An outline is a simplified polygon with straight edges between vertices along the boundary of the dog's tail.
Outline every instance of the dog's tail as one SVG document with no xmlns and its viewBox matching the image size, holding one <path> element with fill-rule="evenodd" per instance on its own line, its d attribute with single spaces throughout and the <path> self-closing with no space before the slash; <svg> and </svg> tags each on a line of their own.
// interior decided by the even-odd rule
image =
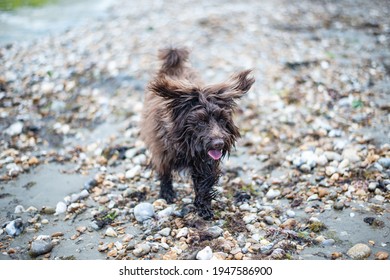
<svg viewBox="0 0 390 280">
<path fill-rule="evenodd" d="M 163 62 L 161 70 L 166 74 L 171 75 L 179 75 L 182 71 L 184 67 L 185 62 L 188 60 L 189 53 L 188 49 L 184 48 L 167 48 L 159 50 L 158 58 Z"/>
</svg>

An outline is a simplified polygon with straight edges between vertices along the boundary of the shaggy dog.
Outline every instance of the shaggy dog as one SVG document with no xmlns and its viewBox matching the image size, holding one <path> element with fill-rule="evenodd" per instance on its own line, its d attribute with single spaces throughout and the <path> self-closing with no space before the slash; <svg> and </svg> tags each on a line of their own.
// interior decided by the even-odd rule
<svg viewBox="0 0 390 280">
<path fill-rule="evenodd" d="M 215 195 L 213 187 L 218 181 L 220 174 L 220 162 L 223 157 L 230 152 L 240 134 L 238 129 L 233 121 L 232 116 L 237 106 L 235 101 L 243 96 L 251 87 L 255 80 L 250 75 L 250 70 L 240 72 L 232 76 L 228 81 L 218 84 L 205 86 L 199 79 L 195 72 L 187 65 L 187 61 L 189 53 L 187 49 L 178 49 L 170 48 L 161 50 L 158 55 L 163 64 L 154 79 L 149 83 L 145 98 L 140 134 L 151 154 L 151 164 L 158 174 L 160 181 L 160 197 L 165 199 L 168 203 L 172 203 L 176 196 L 175 192 L 172 187 L 172 172 L 188 169 L 192 177 L 195 193 L 195 199 L 194 204 L 199 215 L 205 219 L 209 219 L 213 217 L 211 202 Z"/>
</svg>

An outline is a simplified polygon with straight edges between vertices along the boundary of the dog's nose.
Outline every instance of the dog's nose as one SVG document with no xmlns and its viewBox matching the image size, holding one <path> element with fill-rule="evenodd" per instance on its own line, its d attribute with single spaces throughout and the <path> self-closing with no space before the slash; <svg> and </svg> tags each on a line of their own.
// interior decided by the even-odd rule
<svg viewBox="0 0 390 280">
<path fill-rule="evenodd" d="M 224 145 L 224 141 L 221 139 L 214 139 L 211 144 L 212 144 L 213 149 L 220 150 L 222 149 Z"/>
</svg>

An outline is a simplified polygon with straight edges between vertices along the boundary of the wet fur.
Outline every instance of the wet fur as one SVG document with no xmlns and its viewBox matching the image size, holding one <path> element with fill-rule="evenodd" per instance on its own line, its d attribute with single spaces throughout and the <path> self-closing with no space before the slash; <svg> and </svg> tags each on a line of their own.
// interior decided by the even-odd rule
<svg viewBox="0 0 390 280">
<path fill-rule="evenodd" d="M 172 186 L 172 172 L 185 169 L 190 171 L 194 185 L 195 195 L 195 206 L 199 215 L 206 219 L 213 217 L 211 202 L 215 195 L 213 187 L 218 181 L 220 174 L 220 160 L 214 160 L 208 155 L 208 151 L 215 149 L 222 150 L 222 158 L 230 152 L 240 134 L 232 118 L 236 105 L 235 101 L 243 96 L 251 87 L 254 82 L 254 78 L 250 77 L 250 70 L 243 71 L 234 75 L 226 82 L 209 86 L 203 85 L 196 73 L 187 64 L 189 52 L 187 49 L 171 49 L 160 50 L 159 55 L 162 65 L 156 76 L 149 83 L 145 98 L 142 120 L 140 129 L 142 138 L 151 153 L 151 164 L 158 174 L 161 181 L 160 188 L 160 197 L 166 199 L 168 203 L 172 203 L 176 196 Z"/>
</svg>

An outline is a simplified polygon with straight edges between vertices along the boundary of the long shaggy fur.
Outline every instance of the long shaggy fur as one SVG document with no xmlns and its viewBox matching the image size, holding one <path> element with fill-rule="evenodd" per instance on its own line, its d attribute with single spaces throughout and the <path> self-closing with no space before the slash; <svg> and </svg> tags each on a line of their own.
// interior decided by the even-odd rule
<svg viewBox="0 0 390 280">
<path fill-rule="evenodd" d="M 187 64 L 189 52 L 187 49 L 176 49 L 172 48 L 160 50 L 159 55 L 162 65 L 156 76 L 150 82 L 146 93 L 141 126 L 141 137 L 147 146 L 151 154 L 151 162 L 153 167 L 157 172 L 161 180 L 160 189 L 160 197 L 166 199 L 169 203 L 173 202 L 176 196 L 172 186 L 172 172 L 186 169 L 190 171 L 193 180 L 195 193 L 195 205 L 199 215 L 207 220 L 212 217 L 211 201 L 214 197 L 213 187 L 218 181 L 220 174 L 220 162 L 223 157 L 230 152 L 240 134 L 232 118 L 234 111 L 237 106 L 236 100 L 242 97 L 251 87 L 255 80 L 250 75 L 250 70 L 243 71 L 234 75 L 224 83 L 207 86 L 203 85 L 194 71 Z"/>
</svg>

